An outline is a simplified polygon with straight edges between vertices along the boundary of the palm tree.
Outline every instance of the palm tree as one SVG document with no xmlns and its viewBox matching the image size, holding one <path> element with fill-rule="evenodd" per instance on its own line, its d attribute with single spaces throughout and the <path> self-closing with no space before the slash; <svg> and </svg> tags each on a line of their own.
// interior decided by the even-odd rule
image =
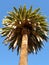
<svg viewBox="0 0 49 65">
<path fill-rule="evenodd" d="M 43 46 L 43 42 L 44 40 L 47 41 L 48 37 L 47 38 L 48 32 L 47 34 L 48 30 L 48 26 L 46 21 L 46 17 L 40 14 L 42 13 L 39 12 L 40 8 L 38 8 L 33 11 L 32 10 L 32 5 L 28 11 L 26 8 L 26 6 L 22 7 L 20 6 L 19 10 L 18 8 L 17 10 L 14 6 L 14 10 L 12 12 L 8 12 L 8 16 L 7 16 L 3 19 L 3 23 L 4 27 L 0 29 L 2 29 L 1 35 L 2 33 L 2 37 L 6 36 L 5 37 L 4 42 L 6 45 L 9 44 L 9 49 L 12 49 L 13 52 L 14 50 L 17 46 L 17 53 L 20 53 L 20 60 L 19 65 L 27 65 L 27 59 L 28 61 L 27 56 L 29 53 L 37 53 L 40 49 L 41 51 L 41 49 Z"/>
</svg>

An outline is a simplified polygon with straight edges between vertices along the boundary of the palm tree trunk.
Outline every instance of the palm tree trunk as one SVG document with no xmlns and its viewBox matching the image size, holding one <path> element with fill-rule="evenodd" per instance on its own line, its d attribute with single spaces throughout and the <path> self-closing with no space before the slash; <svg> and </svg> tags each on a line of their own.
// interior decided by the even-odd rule
<svg viewBox="0 0 49 65">
<path fill-rule="evenodd" d="M 28 44 L 28 38 L 27 34 L 24 34 L 22 38 L 22 42 L 20 55 L 20 60 L 19 65 L 27 65 L 27 59 L 28 61 L 27 57 L 28 58 L 27 54 L 28 56 L 28 50 L 27 52 Z"/>
</svg>

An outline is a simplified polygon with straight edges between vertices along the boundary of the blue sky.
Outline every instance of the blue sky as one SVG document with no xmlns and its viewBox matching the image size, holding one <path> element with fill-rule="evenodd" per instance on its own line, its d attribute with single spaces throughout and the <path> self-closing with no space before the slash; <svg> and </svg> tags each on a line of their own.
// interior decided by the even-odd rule
<svg viewBox="0 0 49 65">
<path fill-rule="evenodd" d="M 41 10 L 42 14 L 47 16 L 47 20 L 49 21 L 49 0 L 3 0 L 5 1 L 1 0 L 0 1 L 0 27 L 2 27 L 2 20 L 4 17 L 5 16 L 6 16 L 8 11 L 12 11 L 14 5 L 16 8 L 19 8 L 20 5 L 24 6 L 25 4 L 27 8 L 28 10 L 29 8 L 32 4 L 33 9 L 35 9 L 39 7 L 41 8 Z M 17 53 L 16 49 L 13 53 L 10 49 L 10 51 L 8 51 L 8 46 L 4 46 L 6 45 L 2 44 L 3 40 L 4 39 L 0 37 L 0 65 L 18 65 L 19 63 L 19 54 L 17 57 Z M 28 65 L 49 65 L 49 60 L 48 62 L 49 58 L 49 41 L 47 42 L 43 42 L 45 43 L 45 47 L 40 51 L 39 51 L 37 55 L 35 53 L 34 55 L 32 54 L 28 55 Z"/>
</svg>

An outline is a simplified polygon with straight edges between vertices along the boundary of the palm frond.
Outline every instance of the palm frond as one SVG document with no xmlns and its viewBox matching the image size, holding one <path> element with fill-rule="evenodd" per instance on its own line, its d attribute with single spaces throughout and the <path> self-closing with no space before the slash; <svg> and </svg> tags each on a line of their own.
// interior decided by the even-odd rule
<svg viewBox="0 0 49 65">
<path fill-rule="evenodd" d="M 14 50 L 17 46 L 17 50 L 18 54 L 20 49 L 21 50 L 22 36 L 25 34 L 29 35 L 28 36 L 28 53 L 32 53 L 30 52 L 34 53 L 38 53 L 36 52 L 42 49 L 41 48 L 43 47 L 43 41 L 47 41 L 48 37 L 48 34 L 49 28 L 48 24 L 46 20 L 46 17 L 41 14 L 40 14 L 39 10 L 40 12 L 40 8 L 38 8 L 33 11 L 32 10 L 32 6 L 27 10 L 26 6 L 22 7 L 21 5 L 17 10 L 14 6 L 13 9 L 14 10 L 8 13 L 8 16 L 5 17 L 2 22 L 3 22 L 4 27 L 0 29 L 1 31 L 2 36 L 4 37 L 5 36 L 6 37 L 4 41 L 5 44 L 11 43 L 9 45 L 9 49 L 13 48 L 11 49 Z"/>
</svg>

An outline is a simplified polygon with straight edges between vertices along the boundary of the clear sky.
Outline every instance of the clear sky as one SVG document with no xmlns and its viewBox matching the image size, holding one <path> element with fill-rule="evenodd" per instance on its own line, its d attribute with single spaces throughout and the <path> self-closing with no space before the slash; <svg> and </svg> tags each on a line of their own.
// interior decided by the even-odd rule
<svg viewBox="0 0 49 65">
<path fill-rule="evenodd" d="M 2 20 L 4 17 L 5 16 L 6 16 L 8 11 L 12 11 L 14 5 L 16 8 L 19 8 L 20 5 L 24 6 L 25 3 L 28 10 L 29 8 L 32 4 L 33 10 L 39 7 L 41 8 L 41 10 L 42 14 L 47 16 L 47 20 L 49 21 L 49 0 L 0 0 L 0 27 L 2 27 Z M 13 53 L 10 49 L 8 52 L 8 46 L 4 46 L 6 45 L 2 44 L 3 40 L 3 38 L 0 37 L 0 65 L 18 65 L 19 61 L 19 54 L 17 57 L 17 52 L 16 49 Z M 42 47 L 44 48 L 40 51 L 39 51 L 37 55 L 35 53 L 34 55 L 32 54 L 28 55 L 28 65 L 49 65 L 49 41 L 47 42 L 43 42 L 45 43 L 45 47 Z"/>
</svg>

